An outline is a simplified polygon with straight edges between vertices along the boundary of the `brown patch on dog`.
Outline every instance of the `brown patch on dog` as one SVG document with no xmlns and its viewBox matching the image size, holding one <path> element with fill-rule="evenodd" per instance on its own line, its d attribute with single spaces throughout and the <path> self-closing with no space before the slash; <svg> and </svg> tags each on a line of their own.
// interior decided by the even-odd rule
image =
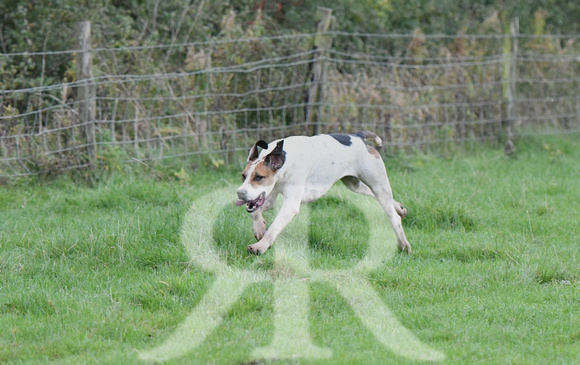
<svg viewBox="0 0 580 365">
<path fill-rule="evenodd" d="M 254 168 L 251 176 L 250 183 L 254 188 L 261 185 L 272 185 L 275 173 L 273 170 L 265 166 L 265 161 L 261 161 L 256 164 L 255 170 Z"/>
<path fill-rule="evenodd" d="M 379 159 L 381 158 L 379 153 L 374 147 L 367 145 L 367 149 L 369 153 L 373 155 L 374 157 Z"/>
<path fill-rule="evenodd" d="M 245 181 L 246 177 L 247 177 L 250 170 L 253 164 L 249 162 L 243 171 L 241 175 L 242 177 L 242 181 Z"/>
</svg>

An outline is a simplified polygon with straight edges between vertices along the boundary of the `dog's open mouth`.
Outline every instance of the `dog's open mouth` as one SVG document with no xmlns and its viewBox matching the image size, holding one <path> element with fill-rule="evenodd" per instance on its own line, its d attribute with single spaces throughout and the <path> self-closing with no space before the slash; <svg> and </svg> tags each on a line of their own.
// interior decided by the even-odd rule
<svg viewBox="0 0 580 365">
<path fill-rule="evenodd" d="M 256 200 L 250 201 L 246 201 L 238 199 L 235 203 L 236 206 L 240 206 L 246 204 L 248 204 L 246 208 L 247 212 L 251 213 L 255 212 L 258 208 L 264 204 L 265 200 L 265 192 L 263 192 Z"/>
</svg>

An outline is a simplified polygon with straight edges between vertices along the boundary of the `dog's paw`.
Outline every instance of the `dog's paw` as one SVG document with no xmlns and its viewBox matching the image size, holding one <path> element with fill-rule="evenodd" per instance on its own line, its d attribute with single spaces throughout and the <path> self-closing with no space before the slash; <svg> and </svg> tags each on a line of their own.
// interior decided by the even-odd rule
<svg viewBox="0 0 580 365">
<path fill-rule="evenodd" d="M 248 246 L 248 251 L 253 254 L 255 255 L 259 255 L 263 254 L 267 251 L 268 247 L 265 245 L 261 245 L 260 243 L 256 243 Z"/>
<path fill-rule="evenodd" d="M 402 218 L 404 218 L 407 214 L 407 210 L 401 203 L 397 202 L 395 202 L 395 209 L 398 215 Z"/>
<path fill-rule="evenodd" d="M 397 244 L 398 246 L 401 251 L 406 253 L 411 254 L 412 252 L 411 246 L 410 245 L 408 241 L 403 242 L 399 240 L 398 239 Z"/>
</svg>

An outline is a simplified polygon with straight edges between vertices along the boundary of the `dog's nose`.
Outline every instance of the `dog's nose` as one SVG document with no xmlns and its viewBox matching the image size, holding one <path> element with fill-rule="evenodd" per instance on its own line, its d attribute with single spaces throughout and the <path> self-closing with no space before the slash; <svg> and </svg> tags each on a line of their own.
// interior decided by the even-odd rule
<svg viewBox="0 0 580 365">
<path fill-rule="evenodd" d="M 246 200 L 247 195 L 247 191 L 244 189 L 239 189 L 237 192 L 237 194 L 238 198 L 242 200 Z"/>
</svg>

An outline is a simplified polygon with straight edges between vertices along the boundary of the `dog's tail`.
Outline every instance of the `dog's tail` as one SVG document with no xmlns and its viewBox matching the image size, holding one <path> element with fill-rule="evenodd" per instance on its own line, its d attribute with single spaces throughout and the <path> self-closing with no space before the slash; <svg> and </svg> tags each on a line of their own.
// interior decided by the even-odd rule
<svg viewBox="0 0 580 365">
<path fill-rule="evenodd" d="M 369 131 L 362 131 L 355 134 L 364 140 L 362 141 L 365 141 L 365 143 L 372 142 L 375 146 L 379 148 L 382 147 L 382 142 L 381 138 L 376 135 L 376 134 Z"/>
</svg>

